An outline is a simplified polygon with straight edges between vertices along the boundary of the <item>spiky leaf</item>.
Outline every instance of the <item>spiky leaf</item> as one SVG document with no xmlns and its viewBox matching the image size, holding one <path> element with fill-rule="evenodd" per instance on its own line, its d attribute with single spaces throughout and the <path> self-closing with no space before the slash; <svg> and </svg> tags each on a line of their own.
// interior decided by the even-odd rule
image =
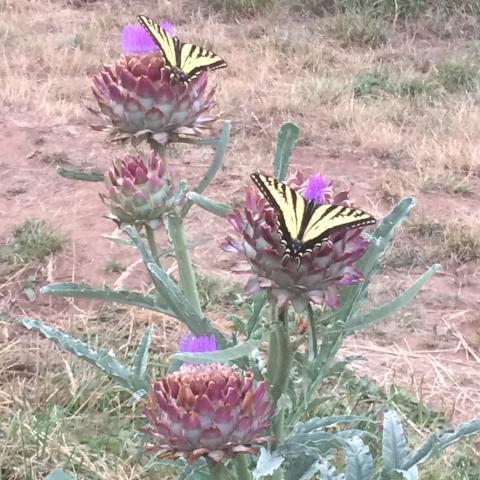
<svg viewBox="0 0 480 480">
<path fill-rule="evenodd" d="M 370 453 L 368 446 L 364 444 L 360 437 L 355 437 L 349 441 L 346 450 L 346 459 L 347 463 L 346 470 L 346 480 L 372 480 L 374 477 L 374 471 L 372 455 Z"/>
<path fill-rule="evenodd" d="M 282 181 L 286 178 L 288 172 L 289 164 L 293 149 L 299 134 L 299 129 L 297 125 L 291 122 L 283 123 L 277 133 L 277 141 L 273 168 L 275 177 Z"/>
</svg>

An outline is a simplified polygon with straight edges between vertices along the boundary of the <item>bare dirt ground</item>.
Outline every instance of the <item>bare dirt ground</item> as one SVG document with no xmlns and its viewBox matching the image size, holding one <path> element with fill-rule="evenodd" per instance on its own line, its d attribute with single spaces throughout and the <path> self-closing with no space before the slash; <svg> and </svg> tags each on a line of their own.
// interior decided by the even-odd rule
<svg viewBox="0 0 480 480">
<path fill-rule="evenodd" d="M 291 166 L 308 174 L 319 172 L 334 180 L 336 188 L 349 188 L 357 204 L 381 217 L 403 194 L 417 197 L 416 213 L 407 226 L 397 233 L 395 246 L 371 289 L 372 303 L 379 304 L 399 293 L 435 261 L 445 267 L 401 314 L 347 340 L 341 355 L 362 354 L 365 359 L 356 363 L 356 369 L 386 387 L 393 383 L 407 388 L 429 406 L 445 410 L 455 423 L 480 414 L 480 221 L 477 213 L 480 207 L 479 76 L 474 87 L 462 84 L 455 90 L 442 84 L 434 93 L 420 93 L 420 99 L 385 89 L 378 93 L 357 97 L 352 85 L 365 85 L 365 76 L 384 68 L 390 81 L 434 78 L 438 83 L 446 61 L 467 69 L 480 34 L 473 19 L 462 17 L 437 25 L 429 16 L 416 24 L 393 28 L 381 24 L 387 39 L 379 45 L 357 44 L 349 31 L 342 30 L 342 19 L 292 20 L 282 24 L 261 16 L 231 23 L 216 15 L 208 16 L 188 2 L 180 2 L 184 13 L 169 2 L 160 2 L 165 16 L 177 24 L 181 33 L 193 32 L 193 40 L 204 39 L 230 59 L 230 68 L 216 74 L 218 111 L 233 122 L 232 140 L 225 167 L 206 192 L 215 198 L 239 205 L 250 173 L 258 169 L 269 170 L 273 156 L 275 132 L 283 121 L 294 120 L 302 129 Z M 59 177 L 54 170 L 58 163 L 70 168 L 94 167 L 105 172 L 112 159 L 133 150 L 108 142 L 104 135 L 89 128 L 92 119 L 84 107 L 95 105 L 89 92 L 90 78 L 101 63 L 113 61 L 118 53 L 118 26 L 134 21 L 134 15 L 146 8 L 142 2 L 126 5 L 121 2 L 82 4 L 82 9 L 59 2 L 17 2 L 3 4 L 0 31 L 4 33 L 3 58 L 0 64 L 1 90 L 0 183 L 0 241 L 8 243 L 13 228 L 26 219 L 43 218 L 69 238 L 64 252 L 0 276 L 0 350 L 6 359 L 0 377 L 0 409 L 7 416 L 16 400 L 8 393 L 33 380 L 30 371 L 39 371 L 42 355 L 53 347 L 14 325 L 15 316 L 28 315 L 71 330 L 73 318 L 82 317 L 85 325 L 99 317 L 104 307 L 92 302 L 55 299 L 39 294 L 39 287 L 55 281 L 83 281 L 96 285 L 148 288 L 148 280 L 135 252 L 103 237 L 116 231 L 98 195 L 104 188 L 102 183 L 76 182 Z M 188 223 L 189 239 L 208 238 L 193 254 L 200 272 L 235 282 L 244 280 L 227 272 L 232 259 L 218 249 L 218 244 L 230 230 L 229 223 L 194 209 Z M 207 167 L 211 157 L 208 148 L 197 150 L 181 146 L 173 160 L 180 173 L 193 182 Z M 170 320 L 129 308 L 132 330 L 149 320 L 159 322 L 162 332 L 157 343 L 170 352 L 181 332 Z M 23 289 L 26 278 L 36 274 L 36 300 L 29 300 Z M 106 263 L 116 259 L 129 269 L 120 275 L 106 271 Z M 441 236 L 428 236 L 431 225 L 442 226 Z M 210 312 L 222 328 L 225 311 Z M 436 29 L 457 33 L 451 36 L 440 35 Z M 34 43 L 33 27 L 40 44 Z"/>
</svg>

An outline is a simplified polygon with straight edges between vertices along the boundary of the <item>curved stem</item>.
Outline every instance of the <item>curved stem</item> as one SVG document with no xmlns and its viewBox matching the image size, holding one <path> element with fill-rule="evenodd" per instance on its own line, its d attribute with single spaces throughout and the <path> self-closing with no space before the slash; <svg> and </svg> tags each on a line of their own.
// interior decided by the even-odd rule
<svg viewBox="0 0 480 480">
<path fill-rule="evenodd" d="M 234 459 L 236 470 L 238 480 L 252 480 L 252 476 L 250 472 L 248 467 L 247 456 L 244 454 L 237 454 Z"/>
<path fill-rule="evenodd" d="M 198 292 L 194 270 L 185 233 L 183 220 L 178 214 L 172 214 L 167 216 L 167 222 L 170 239 L 173 245 L 178 266 L 181 286 L 185 294 L 190 301 L 197 314 L 203 317 L 200 300 Z"/>
<path fill-rule="evenodd" d="M 155 261 L 159 264 L 159 253 L 157 245 L 155 239 L 155 235 L 154 231 L 149 225 L 145 225 L 146 234 L 149 247 L 153 257 L 154 257 Z"/>
</svg>

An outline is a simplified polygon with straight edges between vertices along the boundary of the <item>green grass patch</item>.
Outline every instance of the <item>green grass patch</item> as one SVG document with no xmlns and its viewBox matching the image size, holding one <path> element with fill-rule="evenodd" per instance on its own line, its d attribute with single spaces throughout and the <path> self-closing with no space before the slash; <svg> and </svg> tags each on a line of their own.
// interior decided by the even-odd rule
<svg viewBox="0 0 480 480">
<path fill-rule="evenodd" d="M 36 260 L 40 260 L 51 254 L 60 252 L 64 247 L 67 239 L 64 234 L 57 232 L 53 227 L 43 220 L 35 219 L 25 221 L 16 227 L 13 231 L 11 240 L 4 246 L 0 250 L 0 260 L 12 264 L 24 264 Z"/>
</svg>

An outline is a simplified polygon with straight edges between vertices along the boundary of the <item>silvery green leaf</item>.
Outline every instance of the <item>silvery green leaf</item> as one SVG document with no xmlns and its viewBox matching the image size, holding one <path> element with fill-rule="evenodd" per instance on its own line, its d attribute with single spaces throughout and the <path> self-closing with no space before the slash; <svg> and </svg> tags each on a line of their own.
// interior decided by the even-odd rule
<svg viewBox="0 0 480 480">
<path fill-rule="evenodd" d="M 252 474 L 254 479 L 256 480 L 268 475 L 272 475 L 275 471 L 279 469 L 285 459 L 277 451 L 271 452 L 263 447 L 260 447 L 260 455 L 255 468 Z"/>
<path fill-rule="evenodd" d="M 403 480 L 419 480 L 419 475 L 418 468 L 415 466 L 406 471 L 402 470 L 396 470 L 396 472 L 400 475 Z"/>
<path fill-rule="evenodd" d="M 189 362 L 194 363 L 222 363 L 229 362 L 248 355 L 260 347 L 262 340 L 248 340 L 240 344 L 235 346 L 212 352 L 194 353 L 176 353 L 170 356 L 170 360 Z"/>
<path fill-rule="evenodd" d="M 63 177 L 68 179 L 85 181 L 90 182 L 104 182 L 104 173 L 92 170 L 72 170 L 66 169 L 61 166 L 56 166 L 56 173 Z"/>
<path fill-rule="evenodd" d="M 187 194 L 187 198 L 195 204 L 208 211 L 216 215 L 223 217 L 229 214 L 233 211 L 232 207 L 228 204 L 208 198 L 193 191 Z"/>
<path fill-rule="evenodd" d="M 445 433 L 440 435 L 434 434 L 430 435 L 420 446 L 408 455 L 406 457 L 401 465 L 401 469 L 407 471 L 414 466 L 421 464 L 430 459 L 439 455 L 444 449 L 463 438 L 480 433 L 480 419 L 477 418 L 461 424 L 457 429 L 450 433 Z"/>
<path fill-rule="evenodd" d="M 174 316 L 173 311 L 166 305 L 158 301 L 154 296 L 126 290 L 112 290 L 107 288 L 99 289 L 92 286 L 86 283 L 82 283 L 78 284 L 69 282 L 63 282 L 47 285 L 41 288 L 41 293 L 50 295 L 77 298 L 86 298 L 96 300 L 101 300 L 123 304 L 131 305 L 160 312 L 170 316 Z"/>
<path fill-rule="evenodd" d="M 372 455 L 370 453 L 368 446 L 364 444 L 360 437 L 355 437 L 349 441 L 345 451 L 346 455 L 346 480 L 372 480 L 374 477 L 374 471 Z"/>
<path fill-rule="evenodd" d="M 441 265 L 437 264 L 434 264 L 425 272 L 409 287 L 405 290 L 392 301 L 380 307 L 376 308 L 370 312 L 362 316 L 354 317 L 348 328 L 348 331 L 357 331 L 361 328 L 371 325 L 392 315 L 408 304 L 417 294 L 421 289 L 431 278 L 435 273 L 441 269 Z"/>
<path fill-rule="evenodd" d="M 211 480 L 211 475 L 204 459 L 200 458 L 195 464 L 186 464 L 183 469 L 180 475 L 179 480 Z"/>
<path fill-rule="evenodd" d="M 199 315 L 195 310 L 188 299 L 183 292 L 170 277 L 165 270 L 155 263 L 147 263 L 147 268 L 151 276 L 154 280 L 154 283 L 161 296 L 168 305 L 176 318 L 184 322 L 189 328 L 194 335 L 202 335 L 211 330 L 207 320 Z"/>
<path fill-rule="evenodd" d="M 246 329 L 247 339 L 255 332 L 260 324 L 261 316 L 263 309 L 267 303 L 267 296 L 266 291 L 262 290 L 256 294 L 253 300 L 253 307 L 252 312 L 248 320 Z"/>
<path fill-rule="evenodd" d="M 148 381 L 148 378 L 146 378 L 146 371 L 148 362 L 148 358 L 149 350 L 151 342 L 151 336 L 156 325 L 152 324 L 147 327 L 134 355 L 131 368 L 133 373 L 139 377 L 144 378 Z"/>
<path fill-rule="evenodd" d="M 372 235 L 369 247 L 366 253 L 356 262 L 356 267 L 364 274 L 364 281 L 354 285 L 344 288 L 342 292 L 342 307 L 337 312 L 340 318 L 346 318 L 348 323 L 353 318 L 365 300 L 371 278 L 378 269 L 386 252 L 391 245 L 396 230 L 409 215 L 415 204 L 415 199 L 412 197 L 405 197 L 384 217 Z"/>
<path fill-rule="evenodd" d="M 319 471 L 321 467 L 320 461 L 314 457 L 301 456 L 289 461 L 287 465 L 284 469 L 284 480 L 312 480 Z"/>
<path fill-rule="evenodd" d="M 406 444 L 406 440 L 401 422 L 395 411 L 391 410 L 384 414 L 382 444 L 382 451 L 383 465 L 382 478 L 388 479 L 391 473 L 400 468 L 407 454 Z"/>
<path fill-rule="evenodd" d="M 204 177 L 193 191 L 200 194 L 204 191 L 216 174 L 222 165 L 228 146 L 230 136 L 231 128 L 231 120 L 225 120 L 224 122 L 222 131 L 216 143 L 215 148 L 214 157 L 212 163 L 206 173 Z"/>
<path fill-rule="evenodd" d="M 133 392 L 149 389 L 149 384 L 142 378 L 135 375 L 126 367 L 111 353 L 103 349 L 96 351 L 83 341 L 74 338 L 53 327 L 47 325 L 38 320 L 23 317 L 18 320 L 19 324 L 30 330 L 37 331 L 58 345 L 60 349 L 66 350 L 81 359 L 94 366 L 126 388 Z"/>
<path fill-rule="evenodd" d="M 223 164 L 224 157 L 228 147 L 231 128 L 231 122 L 227 120 L 224 122 L 222 131 L 219 137 L 215 142 L 215 150 L 213 160 L 205 175 L 199 183 L 193 190 L 193 191 L 200 195 L 207 187 Z M 188 212 L 192 205 L 192 201 L 189 200 L 182 210 L 182 217 L 184 217 Z"/>
<path fill-rule="evenodd" d="M 56 469 L 52 471 L 45 477 L 44 476 L 44 480 L 75 480 L 76 477 L 75 477 L 68 473 L 60 469 Z"/>
<path fill-rule="evenodd" d="M 341 473 L 337 473 L 335 467 L 331 465 L 328 462 L 324 461 L 326 462 L 322 462 L 318 471 L 319 473 L 319 479 L 317 480 L 345 480 L 345 475 Z"/>
<path fill-rule="evenodd" d="M 275 177 L 282 181 L 285 179 L 288 173 L 289 164 L 293 149 L 299 134 L 299 129 L 297 125 L 291 122 L 287 122 L 282 124 L 277 133 L 277 141 L 273 169 Z"/>
</svg>

